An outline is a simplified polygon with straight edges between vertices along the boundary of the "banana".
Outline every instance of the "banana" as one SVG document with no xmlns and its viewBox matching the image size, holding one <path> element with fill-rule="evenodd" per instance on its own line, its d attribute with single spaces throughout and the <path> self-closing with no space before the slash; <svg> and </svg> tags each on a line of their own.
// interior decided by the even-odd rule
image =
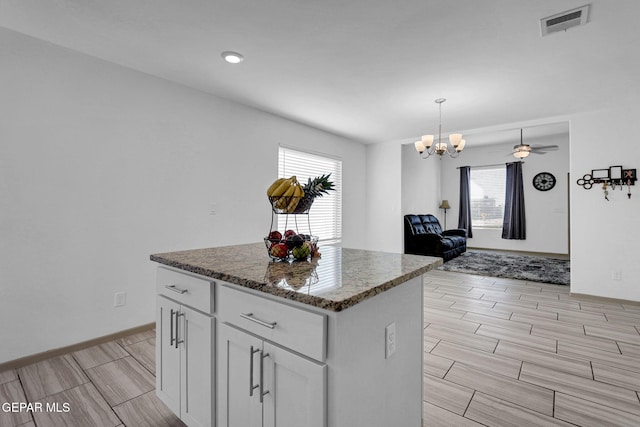
<svg viewBox="0 0 640 427">
<path fill-rule="evenodd" d="M 267 196 L 271 197 L 276 189 L 277 188 L 287 179 L 285 178 L 279 178 L 271 184 L 267 191 Z"/>
<path fill-rule="evenodd" d="M 296 186 L 291 184 L 284 194 L 278 199 L 275 206 L 279 209 L 286 209 L 290 200 L 290 199 L 293 195 L 295 191 Z"/>
<path fill-rule="evenodd" d="M 292 184 L 291 178 L 287 179 L 285 178 L 276 188 L 271 194 L 270 197 L 279 197 L 284 195 L 284 194 L 289 188 Z"/>
<path fill-rule="evenodd" d="M 294 191 L 292 197 L 290 197 L 289 202 L 285 210 L 286 213 L 293 213 L 296 208 L 300 200 L 300 187 L 299 185 L 295 185 Z"/>
</svg>

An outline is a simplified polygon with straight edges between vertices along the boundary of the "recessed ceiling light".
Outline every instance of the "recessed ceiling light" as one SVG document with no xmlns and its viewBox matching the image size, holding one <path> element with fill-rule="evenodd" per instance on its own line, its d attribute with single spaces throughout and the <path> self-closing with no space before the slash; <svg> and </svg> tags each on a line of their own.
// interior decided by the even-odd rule
<svg viewBox="0 0 640 427">
<path fill-rule="evenodd" d="M 221 55 L 224 60 L 229 63 L 236 64 L 242 62 L 244 59 L 243 55 L 239 53 L 231 51 L 226 51 L 221 54 Z"/>
</svg>

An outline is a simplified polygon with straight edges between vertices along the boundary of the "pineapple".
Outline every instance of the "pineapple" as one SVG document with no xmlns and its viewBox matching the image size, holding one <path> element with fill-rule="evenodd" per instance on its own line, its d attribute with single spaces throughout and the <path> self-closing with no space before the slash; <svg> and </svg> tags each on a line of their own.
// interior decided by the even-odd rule
<svg viewBox="0 0 640 427">
<path fill-rule="evenodd" d="M 327 174 L 313 179 L 309 178 L 307 183 L 302 188 L 304 192 L 304 197 L 299 201 L 298 205 L 293 213 L 307 213 L 316 197 L 321 197 L 329 192 L 334 190 L 334 183 L 328 180 L 331 174 Z"/>
<path fill-rule="evenodd" d="M 334 183 L 331 181 L 329 181 L 330 174 L 317 177 L 313 179 L 309 178 L 307 184 L 304 185 L 303 188 L 305 196 L 313 199 L 317 197 L 321 197 L 325 194 L 328 194 L 328 192 L 334 190 Z"/>
</svg>

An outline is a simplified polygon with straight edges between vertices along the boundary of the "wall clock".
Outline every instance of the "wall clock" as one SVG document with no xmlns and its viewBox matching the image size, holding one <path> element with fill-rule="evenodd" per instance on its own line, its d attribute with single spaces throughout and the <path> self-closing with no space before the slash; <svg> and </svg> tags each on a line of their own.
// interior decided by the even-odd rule
<svg viewBox="0 0 640 427">
<path fill-rule="evenodd" d="M 533 181 L 533 185 L 537 190 L 542 191 L 546 191 L 550 190 L 554 187 L 556 183 L 556 179 L 554 175 L 548 172 L 541 172 L 534 176 Z"/>
</svg>

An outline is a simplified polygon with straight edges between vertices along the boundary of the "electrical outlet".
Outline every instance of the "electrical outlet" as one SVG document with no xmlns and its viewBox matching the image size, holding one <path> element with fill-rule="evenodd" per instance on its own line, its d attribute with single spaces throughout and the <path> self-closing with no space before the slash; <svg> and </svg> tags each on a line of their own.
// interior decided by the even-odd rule
<svg viewBox="0 0 640 427">
<path fill-rule="evenodd" d="M 622 272 L 618 270 L 614 271 L 612 271 L 611 276 L 612 279 L 617 281 L 621 281 L 622 279 Z"/>
<path fill-rule="evenodd" d="M 387 359 L 395 353 L 396 349 L 396 326 L 394 322 L 385 327 L 385 359 Z"/>
<path fill-rule="evenodd" d="M 126 293 L 124 292 L 118 292 L 114 294 L 114 307 L 118 307 L 125 306 L 126 304 Z"/>
</svg>

